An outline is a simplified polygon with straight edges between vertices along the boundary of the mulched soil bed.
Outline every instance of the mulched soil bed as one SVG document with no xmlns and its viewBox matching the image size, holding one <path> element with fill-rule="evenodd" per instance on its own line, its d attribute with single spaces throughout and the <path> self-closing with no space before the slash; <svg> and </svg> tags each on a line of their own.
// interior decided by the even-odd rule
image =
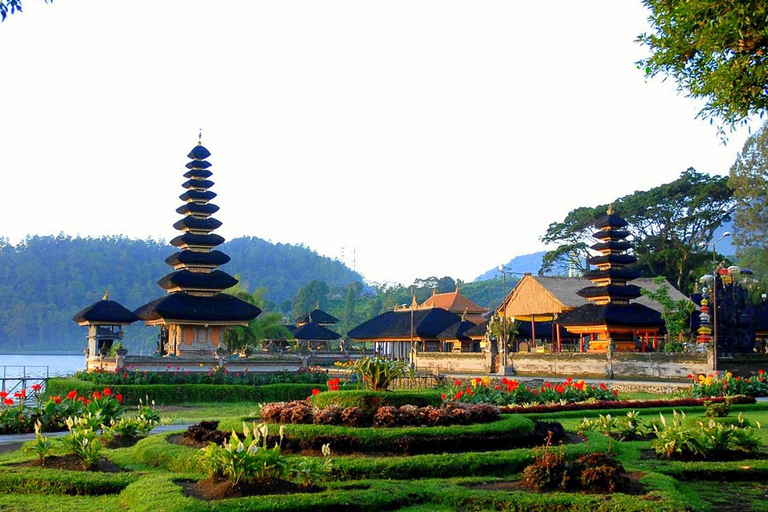
<svg viewBox="0 0 768 512">
<path fill-rule="evenodd" d="M 499 491 L 517 491 L 533 493 L 549 493 L 553 490 L 535 490 L 525 486 L 521 480 L 513 480 L 511 481 L 502 481 L 468 486 L 469 489 L 474 490 Z M 629 484 L 620 490 L 614 491 L 626 494 L 641 496 L 647 492 L 645 488 L 639 481 L 646 473 L 641 472 L 630 472 L 626 474 L 629 478 Z M 578 490 L 574 491 L 557 491 L 560 492 L 572 492 L 582 494 L 609 494 L 609 492 L 602 490 Z"/>
<path fill-rule="evenodd" d="M 200 481 L 188 480 L 179 480 L 174 482 L 182 488 L 184 495 L 208 501 L 251 496 L 302 493 L 312 493 L 321 492 L 324 488 L 316 487 L 303 487 L 291 482 L 280 480 L 268 480 L 254 484 L 241 484 L 236 486 L 227 479 L 219 477 L 210 477 Z"/>
<path fill-rule="evenodd" d="M 115 436 L 110 443 L 102 441 L 103 447 L 113 449 L 120 448 L 124 448 L 133 446 L 140 440 L 135 438 L 124 438 L 121 436 Z"/>
<path fill-rule="evenodd" d="M 427 438 L 415 436 L 404 436 L 395 440 L 387 440 L 375 445 L 364 451 L 360 448 L 358 438 L 350 435 L 319 435 L 305 441 L 292 440 L 288 437 L 284 438 L 281 447 L 281 453 L 309 455 L 319 455 L 323 444 L 329 443 L 334 454 L 360 454 L 372 456 L 397 456 L 421 454 L 505 450 L 516 448 L 530 448 L 543 444 L 549 432 L 553 432 L 552 442 L 579 443 L 584 441 L 584 437 L 566 434 L 560 423 L 534 420 L 534 433 L 526 436 L 521 436 L 517 433 L 501 434 L 434 436 Z M 167 437 L 169 443 L 199 448 L 204 448 L 209 443 L 195 440 L 185 434 L 175 434 Z M 269 436 L 268 442 L 270 446 L 280 439 L 276 436 Z"/>
<path fill-rule="evenodd" d="M 44 465 L 41 466 L 40 461 L 37 459 L 16 464 L 13 466 L 30 467 L 43 467 L 53 469 L 60 469 L 78 471 L 94 471 L 112 473 L 126 472 L 129 471 L 116 465 L 116 464 L 105 458 L 101 458 L 95 466 L 89 469 L 84 469 L 82 459 L 75 455 L 69 454 L 61 456 L 51 456 L 46 458 Z"/>
</svg>

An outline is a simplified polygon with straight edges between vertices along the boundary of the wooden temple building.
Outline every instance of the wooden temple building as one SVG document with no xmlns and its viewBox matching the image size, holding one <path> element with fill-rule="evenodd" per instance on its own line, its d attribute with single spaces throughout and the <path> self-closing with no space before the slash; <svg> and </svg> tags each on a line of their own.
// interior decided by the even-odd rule
<svg viewBox="0 0 768 512">
<path fill-rule="evenodd" d="M 217 195 L 209 189 L 215 184 L 208 179 L 212 176 L 208 159 L 210 152 L 199 143 L 187 156 L 192 160 L 186 164 L 187 172 L 183 175 L 188 180 L 182 184 L 185 191 L 179 198 L 185 203 L 175 211 L 184 216 L 173 226 L 183 233 L 171 240 L 171 244 L 180 250 L 164 260 L 174 270 L 158 281 L 159 286 L 165 290 L 167 294 L 137 309 L 134 313 L 149 326 L 159 326 L 161 330 L 158 345 L 158 354 L 179 356 L 200 355 L 211 356 L 216 350 L 223 347 L 223 330 L 230 326 L 245 326 L 261 312 L 259 308 L 223 292 L 238 283 L 237 279 L 217 268 L 230 261 L 230 257 L 215 248 L 224 242 L 223 237 L 213 233 L 222 223 L 211 216 L 220 209 L 210 202 Z"/>
<path fill-rule="evenodd" d="M 553 352 L 562 351 L 562 329 L 579 337 L 578 351 L 605 352 L 611 342 L 615 351 L 642 351 L 656 346 L 659 334 L 664 333 L 664 322 L 661 316 L 662 306 L 642 295 L 641 288 L 654 290 L 661 286 L 649 278 L 639 278 L 639 273 L 628 267 L 636 262 L 636 258 L 626 252 L 631 246 L 625 239 L 628 235 L 626 221 L 609 209 L 607 214 L 596 221 L 597 232 L 592 235 L 598 242 L 590 247 L 600 255 L 588 258 L 588 263 L 597 267 L 583 278 L 549 277 L 526 275 L 505 299 L 500 307 L 500 312 L 511 320 L 531 323 L 532 339 L 536 339 L 536 326 L 538 322 L 552 322 L 551 337 Z M 673 300 L 686 299 L 684 295 L 665 282 Z"/>
</svg>

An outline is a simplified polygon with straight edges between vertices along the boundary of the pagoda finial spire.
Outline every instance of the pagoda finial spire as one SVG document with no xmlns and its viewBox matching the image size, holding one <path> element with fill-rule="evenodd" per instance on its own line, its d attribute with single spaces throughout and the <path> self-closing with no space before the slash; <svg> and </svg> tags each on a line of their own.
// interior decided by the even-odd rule
<svg viewBox="0 0 768 512">
<path fill-rule="evenodd" d="M 611 203 L 610 202 L 608 209 L 606 213 L 609 215 L 613 214 L 614 212 L 613 208 L 613 204 Z"/>
<path fill-rule="evenodd" d="M 102 300 L 109 300 L 109 294 L 108 287 L 105 291 L 104 296 L 103 294 Z"/>
<path fill-rule="evenodd" d="M 198 138 L 199 138 L 198 142 L 198 146 L 201 146 L 202 144 L 201 140 L 202 138 L 202 128 L 200 128 Z"/>
</svg>

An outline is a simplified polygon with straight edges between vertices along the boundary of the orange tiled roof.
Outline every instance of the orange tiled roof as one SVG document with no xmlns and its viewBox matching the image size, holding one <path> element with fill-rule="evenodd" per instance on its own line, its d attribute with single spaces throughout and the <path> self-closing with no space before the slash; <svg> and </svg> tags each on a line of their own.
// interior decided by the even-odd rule
<svg viewBox="0 0 768 512">
<path fill-rule="evenodd" d="M 461 294 L 457 288 L 454 292 L 443 293 L 439 294 L 435 293 L 425 301 L 417 307 L 422 308 L 441 308 L 459 314 L 466 312 L 469 314 L 480 314 L 485 313 L 487 309 L 477 305 Z"/>
</svg>

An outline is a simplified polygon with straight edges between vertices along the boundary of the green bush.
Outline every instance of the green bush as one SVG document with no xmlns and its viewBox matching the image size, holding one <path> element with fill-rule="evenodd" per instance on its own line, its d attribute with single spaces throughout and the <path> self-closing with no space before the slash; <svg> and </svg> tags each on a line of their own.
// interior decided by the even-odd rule
<svg viewBox="0 0 768 512">
<path fill-rule="evenodd" d="M 312 405 L 321 409 L 331 405 L 337 405 L 343 408 L 352 407 L 358 407 L 368 416 L 373 416 L 378 408 L 384 406 L 390 406 L 399 407 L 403 405 L 412 405 L 423 407 L 430 405 L 439 407 L 442 401 L 440 395 L 437 391 L 400 391 L 392 392 L 357 390 L 330 391 L 311 396 Z"/>
<path fill-rule="evenodd" d="M 296 384 L 287 383 L 258 386 L 219 384 L 177 384 L 111 385 L 112 394 L 122 394 L 125 404 L 138 405 L 140 400 L 149 397 L 158 404 L 194 403 L 207 402 L 238 402 L 243 401 L 262 402 L 302 400 L 311 395 L 313 389 L 327 390 L 327 386 L 323 384 Z M 92 392 L 101 388 L 92 383 L 69 378 L 57 378 L 48 380 L 47 387 L 48 394 L 65 396 L 72 390 L 76 390 L 78 394 L 90 396 Z"/>
</svg>

